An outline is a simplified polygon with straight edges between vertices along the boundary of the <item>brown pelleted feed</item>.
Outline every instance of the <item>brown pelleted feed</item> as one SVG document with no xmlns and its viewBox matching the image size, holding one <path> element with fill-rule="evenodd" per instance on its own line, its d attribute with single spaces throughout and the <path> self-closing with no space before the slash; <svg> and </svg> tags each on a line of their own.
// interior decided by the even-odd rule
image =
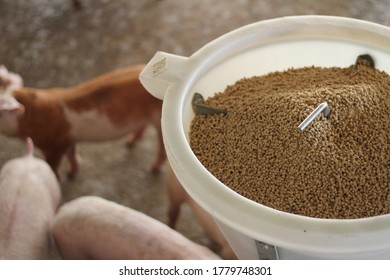
<svg viewBox="0 0 390 280">
<path fill-rule="evenodd" d="M 190 137 L 190 144 L 194 152 L 205 167 L 222 182 L 241 195 L 267 206 L 287 212 L 311 217 L 349 219 L 373 216 L 390 213 L 390 75 L 365 65 L 354 65 L 347 68 L 329 68 L 309 67 L 271 73 L 267 75 L 241 79 L 221 92 L 205 101 L 205 104 L 227 110 L 227 115 L 197 115 L 191 124 Z M 296 128 L 318 105 L 326 100 L 332 112 L 328 119 L 320 115 L 301 133 Z"/>
</svg>

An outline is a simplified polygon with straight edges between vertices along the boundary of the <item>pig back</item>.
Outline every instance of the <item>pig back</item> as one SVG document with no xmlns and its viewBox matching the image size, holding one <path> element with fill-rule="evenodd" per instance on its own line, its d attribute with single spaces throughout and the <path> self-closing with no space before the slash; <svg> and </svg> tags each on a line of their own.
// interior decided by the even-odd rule
<svg viewBox="0 0 390 280">
<path fill-rule="evenodd" d="M 140 212 L 112 202 L 96 197 L 83 197 L 70 202 L 61 207 L 55 221 L 53 234 L 60 251 L 63 257 L 81 259 L 85 258 L 100 259 L 218 259 L 219 257 L 207 248 L 191 241 L 162 223 Z"/>
<path fill-rule="evenodd" d="M 7 162 L 3 167 L 0 173 L 0 259 L 44 259 L 48 258 L 52 246 L 49 232 L 57 209 L 61 199 L 61 192 L 59 184 L 52 170 L 45 161 L 29 156 L 14 159 Z"/>
</svg>

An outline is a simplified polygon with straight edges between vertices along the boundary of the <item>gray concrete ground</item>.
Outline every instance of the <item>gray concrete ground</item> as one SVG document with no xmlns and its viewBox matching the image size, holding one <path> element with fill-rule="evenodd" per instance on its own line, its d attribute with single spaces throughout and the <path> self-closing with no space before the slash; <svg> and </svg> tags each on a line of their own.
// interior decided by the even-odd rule
<svg viewBox="0 0 390 280">
<path fill-rule="evenodd" d="M 290 1 L 284 0 L 201 0 L 197 1 L 175 0 L 80 0 L 83 6 L 82 10 L 75 10 L 69 0 L 0 0 L 0 64 L 6 65 L 9 70 L 19 73 L 23 77 L 26 86 L 42 88 L 73 85 L 108 71 L 135 63 L 148 62 L 155 52 L 159 50 L 179 55 L 188 56 L 210 41 L 227 32 L 244 25 L 258 21 L 282 16 L 310 14 L 344 16 L 382 23 L 390 16 L 390 2 L 386 0 L 333 0 L 323 1 L 301 0 Z M 153 162 L 156 151 L 155 131 L 150 127 L 141 142 L 129 151 L 124 145 L 125 139 L 98 144 L 86 143 L 79 146 L 83 161 L 80 173 L 74 181 L 62 180 L 63 200 L 68 201 L 79 196 L 96 195 L 115 201 L 143 212 L 166 223 L 167 197 L 165 188 L 166 172 L 166 165 L 160 175 L 152 175 L 148 169 Z M 194 220 L 189 208 L 185 207 L 178 226 L 178 230 L 193 241 L 215 248 Z M 24 145 L 18 140 L 0 136 L 0 166 L 6 161 L 24 153 Z M 64 161 L 62 167 L 63 174 L 68 164 Z"/>
</svg>

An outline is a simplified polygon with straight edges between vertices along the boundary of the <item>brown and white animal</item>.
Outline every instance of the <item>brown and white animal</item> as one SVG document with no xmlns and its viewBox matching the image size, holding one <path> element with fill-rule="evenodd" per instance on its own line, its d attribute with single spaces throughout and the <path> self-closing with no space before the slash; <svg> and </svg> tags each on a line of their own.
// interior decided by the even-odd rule
<svg viewBox="0 0 390 280">
<path fill-rule="evenodd" d="M 28 140 L 28 155 L 6 162 L 2 168 L 0 174 L 0 259 L 48 259 L 54 256 L 55 251 L 51 236 L 51 228 L 53 224 L 55 214 L 59 206 L 61 199 L 61 192 L 59 184 L 55 175 L 49 165 L 44 161 L 33 156 L 33 145 L 31 139 Z"/>
<path fill-rule="evenodd" d="M 160 125 L 162 101 L 149 94 L 140 83 L 138 76 L 144 65 L 139 64 L 114 71 L 89 80 L 74 87 L 42 89 L 23 87 L 15 87 L 0 94 L 0 98 L 13 105 L 3 106 L 0 100 L 0 132 L 9 136 L 22 138 L 31 137 L 37 147 L 41 149 L 48 163 L 58 175 L 58 170 L 62 156 L 66 153 L 71 164 L 70 176 L 75 175 L 79 169 L 75 144 L 79 142 L 88 141 L 94 142 L 114 139 L 122 137 L 130 133 L 135 134 L 129 145 L 140 139 L 145 128 L 151 123 L 158 131 L 159 152 L 157 158 L 152 167 L 153 171 L 159 171 L 166 157 L 163 145 Z"/>
<path fill-rule="evenodd" d="M 175 175 L 171 167 L 169 167 L 167 176 L 168 178 L 167 185 L 169 201 L 168 224 L 171 228 L 175 228 L 180 212 L 180 208 L 183 203 L 188 203 L 191 208 L 193 213 L 197 219 L 199 223 L 207 235 L 215 242 L 221 247 L 220 254 L 224 259 L 237 259 L 237 257 L 230 246 L 220 230 L 218 226 L 211 215 L 198 205 L 188 194 L 182 186 Z"/>
<path fill-rule="evenodd" d="M 191 259 L 220 259 L 217 255 L 207 248 L 191 241 L 176 231 L 170 228 L 161 222 L 135 210 L 101 198 L 92 196 L 78 198 L 63 205 L 58 212 L 53 229 L 53 235 L 62 259 L 125 259 L 148 260 Z"/>
</svg>

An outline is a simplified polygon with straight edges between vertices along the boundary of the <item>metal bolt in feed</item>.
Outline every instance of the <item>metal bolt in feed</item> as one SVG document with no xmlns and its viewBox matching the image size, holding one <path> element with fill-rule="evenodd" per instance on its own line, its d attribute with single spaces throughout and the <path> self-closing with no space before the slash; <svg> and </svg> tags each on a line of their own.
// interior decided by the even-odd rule
<svg viewBox="0 0 390 280">
<path fill-rule="evenodd" d="M 299 125 L 297 129 L 298 129 L 299 132 L 303 132 L 306 127 L 322 112 L 324 116 L 324 117 L 328 118 L 330 114 L 330 108 L 326 102 L 323 102 Z"/>
<path fill-rule="evenodd" d="M 224 114 L 225 115 L 227 114 L 227 110 L 223 109 L 221 109 L 209 106 L 205 104 L 204 105 L 204 100 L 203 96 L 199 93 L 195 93 L 192 99 L 192 107 L 195 113 L 195 114 L 206 115 Z"/>
<path fill-rule="evenodd" d="M 369 67 L 375 67 L 375 63 L 373 57 L 371 55 L 367 54 L 363 54 L 358 56 L 355 62 L 355 66 L 357 66 L 359 64 L 365 65 Z"/>
</svg>

